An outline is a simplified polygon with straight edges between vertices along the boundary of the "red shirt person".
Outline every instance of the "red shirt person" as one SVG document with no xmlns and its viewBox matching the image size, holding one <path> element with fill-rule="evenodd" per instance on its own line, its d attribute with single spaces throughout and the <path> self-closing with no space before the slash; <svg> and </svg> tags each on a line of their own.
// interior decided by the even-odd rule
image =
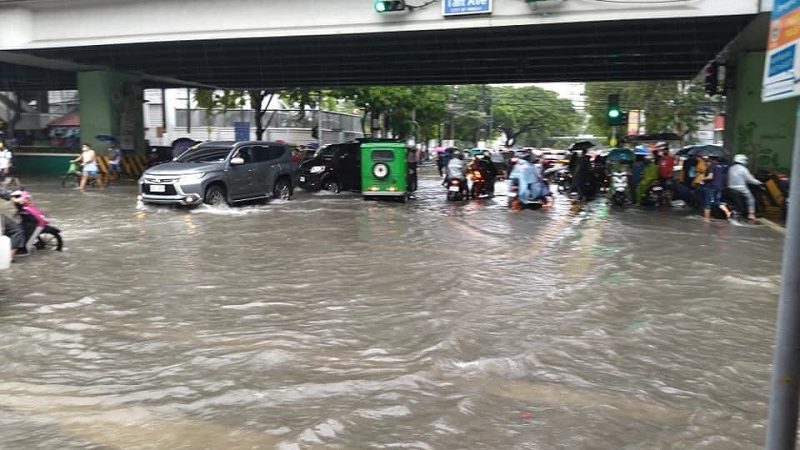
<svg viewBox="0 0 800 450">
<path fill-rule="evenodd" d="M 656 145 L 656 151 L 660 152 L 661 156 L 658 161 L 659 178 L 664 179 L 672 179 L 675 163 L 675 159 L 669 153 L 669 149 L 666 143 L 661 142 Z"/>
</svg>

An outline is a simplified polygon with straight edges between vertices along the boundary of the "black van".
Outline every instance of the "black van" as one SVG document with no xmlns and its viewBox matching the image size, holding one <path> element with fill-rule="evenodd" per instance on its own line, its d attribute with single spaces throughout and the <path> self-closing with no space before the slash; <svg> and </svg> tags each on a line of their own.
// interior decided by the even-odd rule
<svg viewBox="0 0 800 450">
<path fill-rule="evenodd" d="M 361 190 L 360 163 L 360 142 L 350 142 L 329 145 L 319 150 L 312 159 L 303 162 L 300 166 L 299 186 L 307 191 L 316 192 L 324 189 L 333 192 L 337 193 L 343 190 Z"/>
</svg>

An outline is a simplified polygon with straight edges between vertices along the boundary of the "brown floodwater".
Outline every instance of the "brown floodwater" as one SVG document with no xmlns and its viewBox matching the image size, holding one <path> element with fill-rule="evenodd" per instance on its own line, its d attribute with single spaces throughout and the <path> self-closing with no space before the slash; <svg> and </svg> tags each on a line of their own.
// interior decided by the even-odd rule
<svg viewBox="0 0 800 450">
<path fill-rule="evenodd" d="M 49 180 L 30 183 L 34 198 L 64 232 L 65 252 L 27 256 L 0 275 L 0 448 L 7 449 L 643 449 L 753 449 L 763 447 L 774 324 L 779 286 L 782 236 L 766 227 L 704 222 L 681 211 L 611 210 L 600 200 L 577 212 L 562 198 L 552 211 L 508 212 L 502 198 L 447 205 L 438 180 L 426 174 L 417 199 L 407 204 L 365 202 L 356 194 L 297 194 L 293 200 L 232 208 L 183 210 L 137 206 L 133 186 L 113 186 L 104 192 L 65 191 Z"/>
</svg>

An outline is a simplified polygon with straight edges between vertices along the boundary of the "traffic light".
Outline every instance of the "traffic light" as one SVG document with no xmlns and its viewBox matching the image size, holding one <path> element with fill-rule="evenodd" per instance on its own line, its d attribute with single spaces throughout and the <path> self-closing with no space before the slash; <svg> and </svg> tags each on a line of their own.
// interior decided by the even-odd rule
<svg viewBox="0 0 800 450">
<path fill-rule="evenodd" d="M 623 112 L 619 104 L 619 95 L 613 94 L 608 96 L 608 102 L 607 117 L 609 125 L 614 126 L 621 125 L 623 122 Z"/>
<path fill-rule="evenodd" d="M 405 11 L 407 7 L 404 0 L 374 0 L 374 7 L 375 11 L 379 13 L 396 12 Z"/>
<path fill-rule="evenodd" d="M 713 96 L 719 93 L 718 91 L 719 69 L 719 63 L 714 62 L 705 68 L 705 91 L 709 96 Z"/>
</svg>

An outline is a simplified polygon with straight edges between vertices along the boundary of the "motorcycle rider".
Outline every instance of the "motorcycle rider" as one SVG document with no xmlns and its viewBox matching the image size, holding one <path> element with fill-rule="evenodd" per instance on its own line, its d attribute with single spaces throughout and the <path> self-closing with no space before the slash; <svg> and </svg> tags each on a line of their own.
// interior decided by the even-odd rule
<svg viewBox="0 0 800 450">
<path fill-rule="evenodd" d="M 24 245 L 26 250 L 30 251 L 33 245 L 44 228 L 48 225 L 48 221 L 40 209 L 33 205 L 30 193 L 26 191 L 18 190 L 11 193 L 10 196 L 20 215 L 25 214 L 29 215 L 35 219 L 35 224 L 32 229 L 24 229 L 25 234 L 28 238 Z"/>
<path fill-rule="evenodd" d="M 490 198 L 494 196 L 494 186 L 497 175 L 497 171 L 493 163 L 490 159 L 490 155 L 488 151 L 485 151 L 476 155 L 470 164 L 469 169 L 480 172 L 485 181 L 485 189 Z"/>
<path fill-rule="evenodd" d="M 552 195 L 546 182 L 543 177 L 539 167 L 534 163 L 529 162 L 525 159 L 513 157 L 510 161 L 513 167 L 508 179 L 510 185 L 517 184 L 517 198 L 523 205 L 538 201 L 542 201 L 542 206 L 547 207 L 553 204 Z"/>
<path fill-rule="evenodd" d="M 467 199 L 469 192 L 466 180 L 466 173 L 467 167 L 463 160 L 464 157 L 462 151 L 457 149 L 452 152 L 450 160 L 447 164 L 446 177 L 446 186 L 449 186 L 451 179 L 459 179 L 462 193 Z"/>
<path fill-rule="evenodd" d="M 24 253 L 25 245 L 25 231 L 21 225 L 4 214 L 0 214 L 0 228 L 2 228 L 2 234 L 7 236 L 11 241 L 11 249 L 10 253 L 12 260 L 21 249 Z M 0 189 L 0 198 L 7 200 L 11 200 L 11 194 L 7 191 Z"/>
<path fill-rule="evenodd" d="M 730 168 L 728 172 L 728 188 L 733 191 L 743 196 L 746 200 L 748 212 L 748 220 L 755 220 L 755 199 L 748 187 L 748 183 L 762 187 L 763 183 L 754 178 L 747 167 L 748 159 L 746 155 L 742 154 L 736 154 L 733 159 L 734 163 Z"/>
</svg>

